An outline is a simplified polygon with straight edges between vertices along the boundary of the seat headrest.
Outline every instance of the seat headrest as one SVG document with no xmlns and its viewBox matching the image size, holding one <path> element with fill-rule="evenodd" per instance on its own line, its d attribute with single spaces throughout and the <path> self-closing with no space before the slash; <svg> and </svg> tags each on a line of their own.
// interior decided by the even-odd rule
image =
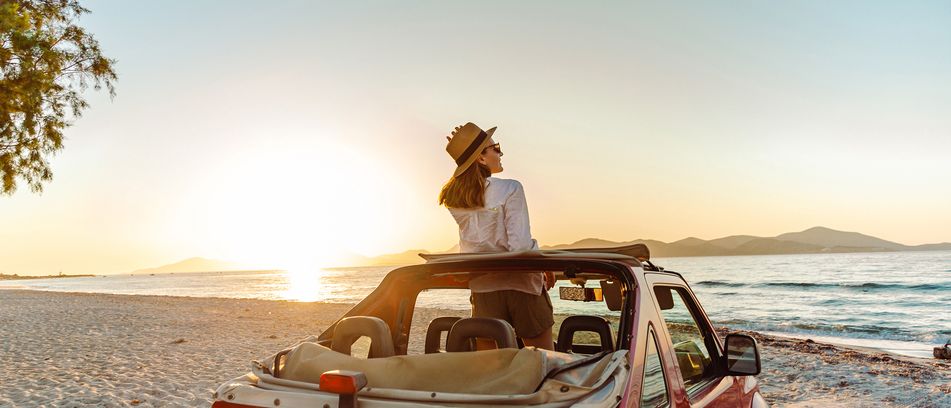
<svg viewBox="0 0 951 408">
<path fill-rule="evenodd" d="M 489 318 L 465 318 L 459 320 L 453 325 L 448 334 L 446 350 L 449 352 L 470 351 L 474 351 L 469 341 L 470 339 L 479 338 L 485 338 L 494 340 L 497 344 L 498 348 L 517 348 L 517 343 L 514 328 L 507 322 L 501 319 Z"/>
<path fill-rule="evenodd" d="M 574 315 L 566 318 L 561 324 L 558 335 L 558 340 L 556 346 L 557 351 L 590 354 L 594 354 L 606 351 L 615 351 L 613 332 L 608 321 L 604 318 L 599 316 L 581 315 Z M 600 344 L 574 344 L 574 334 L 578 332 L 591 332 L 595 333 L 599 336 Z"/>
<path fill-rule="evenodd" d="M 350 316 L 342 319 L 336 323 L 330 349 L 350 356 L 352 344 L 362 337 L 368 337 L 371 342 L 368 358 L 374 358 L 387 357 L 395 355 L 395 350 L 391 333 L 385 321 L 377 317 L 369 316 Z"/>
<path fill-rule="evenodd" d="M 436 353 L 440 351 L 440 343 L 442 332 L 448 332 L 455 323 L 462 318 L 458 317 L 442 316 L 444 317 L 437 317 L 431 321 L 427 329 L 424 352 L 427 354 Z"/>
</svg>

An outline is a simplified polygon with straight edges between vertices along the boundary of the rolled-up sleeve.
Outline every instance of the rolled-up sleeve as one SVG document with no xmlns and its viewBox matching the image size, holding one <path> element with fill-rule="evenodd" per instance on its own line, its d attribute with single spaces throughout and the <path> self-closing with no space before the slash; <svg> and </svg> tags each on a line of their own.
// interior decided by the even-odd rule
<svg viewBox="0 0 951 408">
<path fill-rule="evenodd" d="M 514 191 L 508 196 L 503 205 L 505 226 L 507 237 L 509 251 L 521 251 L 533 249 L 538 249 L 537 242 L 531 237 L 529 215 L 527 204 L 523 187 L 518 181 L 514 181 Z"/>
</svg>

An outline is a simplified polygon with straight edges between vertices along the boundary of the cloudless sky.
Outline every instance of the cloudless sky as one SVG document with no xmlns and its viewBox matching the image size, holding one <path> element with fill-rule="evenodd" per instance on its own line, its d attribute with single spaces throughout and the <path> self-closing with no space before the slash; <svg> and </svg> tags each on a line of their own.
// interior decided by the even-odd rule
<svg viewBox="0 0 951 408">
<path fill-rule="evenodd" d="M 939 1 L 651 2 L 241 2 L 237 1 L 151 2 L 83 1 L 93 11 L 79 21 L 98 38 L 106 55 L 118 60 L 117 98 L 87 92 L 91 107 L 67 132 L 66 148 L 52 159 L 55 177 L 40 196 L 23 187 L 13 197 L 0 197 L 0 272 L 21 274 L 125 272 L 196 256 L 230 260 L 258 267 L 336 264 L 352 253 L 371 255 L 414 249 L 445 250 L 457 242 L 457 227 L 435 198 L 455 166 L 445 151 L 445 134 L 466 121 L 499 128 L 495 137 L 505 150 L 503 177 L 521 180 L 527 190 L 534 236 L 543 244 L 567 243 L 588 237 L 622 240 L 649 238 L 671 241 L 693 236 L 708 239 L 737 234 L 772 236 L 818 225 L 865 233 L 907 244 L 951 241 L 951 22 L 951 3 Z"/>
</svg>

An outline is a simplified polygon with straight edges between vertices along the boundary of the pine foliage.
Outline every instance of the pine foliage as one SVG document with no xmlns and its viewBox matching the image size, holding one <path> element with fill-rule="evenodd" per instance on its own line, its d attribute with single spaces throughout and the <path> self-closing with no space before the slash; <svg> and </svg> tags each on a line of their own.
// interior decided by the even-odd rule
<svg viewBox="0 0 951 408">
<path fill-rule="evenodd" d="M 117 77 L 113 67 L 117 61 L 103 57 L 99 44 L 91 34 L 77 24 L 78 17 L 90 11 L 80 6 L 78 0 L 0 0 L 0 195 L 10 195 L 16 190 L 18 180 L 23 181 L 33 192 L 41 192 L 45 182 L 49 182 L 53 175 L 47 159 L 63 148 L 64 137 L 63 132 L 89 105 L 82 95 L 90 86 L 96 90 L 106 89 L 112 98 L 115 94 L 114 83 Z"/>
</svg>

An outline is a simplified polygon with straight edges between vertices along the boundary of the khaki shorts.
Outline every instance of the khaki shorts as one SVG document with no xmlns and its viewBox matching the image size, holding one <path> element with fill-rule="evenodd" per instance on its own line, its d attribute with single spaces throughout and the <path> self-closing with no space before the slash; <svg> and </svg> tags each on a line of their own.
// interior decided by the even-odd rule
<svg viewBox="0 0 951 408">
<path fill-rule="evenodd" d="M 546 329 L 550 329 L 554 325 L 552 304 L 547 292 L 535 295 L 512 290 L 481 293 L 472 293 L 470 300 L 472 307 L 472 317 L 483 317 L 503 319 L 510 323 L 515 329 L 517 336 L 523 338 L 533 338 L 542 334 Z"/>
</svg>

